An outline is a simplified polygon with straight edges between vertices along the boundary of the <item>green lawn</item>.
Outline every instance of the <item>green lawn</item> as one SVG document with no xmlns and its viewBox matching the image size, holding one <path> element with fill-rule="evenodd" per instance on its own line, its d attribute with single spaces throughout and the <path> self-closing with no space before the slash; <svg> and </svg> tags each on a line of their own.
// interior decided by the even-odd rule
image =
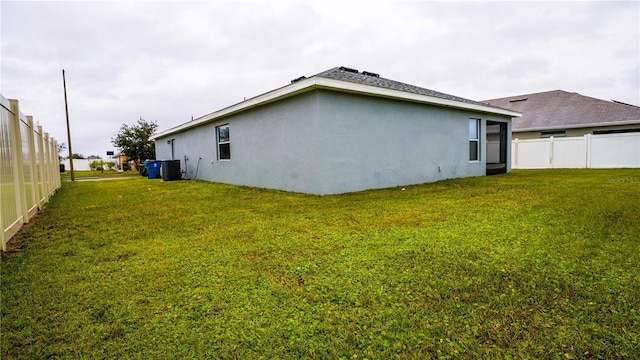
<svg viewBox="0 0 640 360">
<path fill-rule="evenodd" d="M 640 358 L 640 169 L 612 170 L 560 170 L 516 171 L 505 175 L 453 180 L 416 186 L 321 197 L 195 181 L 150 180 L 140 176 L 114 181 L 66 182 L 41 214 L 19 234 L 20 239 L 1 261 L 1 354 L 2 359 L 69 358 L 125 358 L 148 359 L 202 358 L 274 359 L 325 358 L 365 359 L 404 358 L 516 358 L 599 359 Z"/>
<path fill-rule="evenodd" d="M 74 170 L 74 179 L 99 178 L 126 177 L 141 176 L 137 171 L 125 171 L 127 172 L 112 170 L 106 170 L 102 171 L 94 170 Z M 62 180 L 71 180 L 71 175 L 69 170 L 65 172 L 60 174 Z"/>
</svg>

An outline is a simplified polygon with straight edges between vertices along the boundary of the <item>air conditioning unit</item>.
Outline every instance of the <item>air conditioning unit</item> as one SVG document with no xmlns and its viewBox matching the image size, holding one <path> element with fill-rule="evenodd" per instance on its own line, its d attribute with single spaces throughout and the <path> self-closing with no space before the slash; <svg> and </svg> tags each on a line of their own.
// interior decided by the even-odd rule
<svg viewBox="0 0 640 360">
<path fill-rule="evenodd" d="M 161 171 L 163 180 L 166 181 L 180 180 L 181 178 L 180 160 L 163 160 L 162 163 L 162 167 Z"/>
</svg>

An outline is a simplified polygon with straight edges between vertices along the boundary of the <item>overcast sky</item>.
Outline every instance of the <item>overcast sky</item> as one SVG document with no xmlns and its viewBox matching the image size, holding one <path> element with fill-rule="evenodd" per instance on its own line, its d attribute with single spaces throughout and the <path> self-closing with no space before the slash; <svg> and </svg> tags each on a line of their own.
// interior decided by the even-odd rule
<svg viewBox="0 0 640 360">
<path fill-rule="evenodd" d="M 475 100 L 480 100 L 559 89 L 598 98 L 640 105 L 640 1 L 555 2 L 473 2 L 391 1 L 208 1 L 36 2 L 3 0 L 0 4 L 1 17 L 0 92 L 7 98 L 18 98 L 22 113 L 33 116 L 57 141 L 67 143 L 62 74 L 65 68 L 73 152 L 104 157 L 107 150 L 116 150 L 110 142 L 124 123 L 134 125 L 140 117 L 158 123 L 160 131 L 282 86 L 302 75 L 309 76 L 340 65 L 378 73 L 383 77 Z"/>
</svg>

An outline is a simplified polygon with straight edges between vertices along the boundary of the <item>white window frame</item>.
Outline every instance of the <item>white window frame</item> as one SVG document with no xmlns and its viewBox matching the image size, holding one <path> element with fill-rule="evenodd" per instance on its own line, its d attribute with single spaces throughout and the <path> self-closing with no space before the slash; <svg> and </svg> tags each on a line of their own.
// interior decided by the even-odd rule
<svg viewBox="0 0 640 360">
<path fill-rule="evenodd" d="M 228 136 L 228 140 L 224 141 L 220 141 L 220 129 L 224 127 L 228 127 L 226 128 L 229 129 L 229 124 L 227 123 L 228 124 L 224 124 L 217 126 L 216 127 L 216 135 L 217 151 L 217 155 L 218 161 L 230 161 L 231 159 L 230 146 L 230 131 L 228 130 L 229 131 Z M 223 144 L 228 144 L 229 146 L 229 158 L 221 158 L 220 144 L 221 145 L 225 145 Z"/>
<path fill-rule="evenodd" d="M 481 119 L 473 118 L 469 118 L 469 129 L 471 129 L 471 121 L 475 122 L 476 126 L 476 136 L 477 137 L 473 138 L 471 132 L 469 132 L 469 162 L 480 162 L 481 160 L 480 152 L 481 146 L 480 148 L 481 126 Z M 477 159 L 471 159 L 471 153 L 470 151 L 472 142 L 475 143 Z"/>
</svg>

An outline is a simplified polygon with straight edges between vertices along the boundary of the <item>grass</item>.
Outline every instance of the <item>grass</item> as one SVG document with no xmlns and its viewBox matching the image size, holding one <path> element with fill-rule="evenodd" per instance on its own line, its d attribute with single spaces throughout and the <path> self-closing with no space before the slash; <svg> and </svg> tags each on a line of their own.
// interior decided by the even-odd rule
<svg viewBox="0 0 640 360">
<path fill-rule="evenodd" d="M 126 171 L 126 172 L 114 170 L 106 170 L 102 171 L 94 170 L 74 170 L 74 179 L 99 178 L 107 178 L 128 177 L 141 176 L 137 171 Z M 71 176 L 70 171 L 65 172 L 60 174 L 62 180 L 70 180 Z"/>
<path fill-rule="evenodd" d="M 2 255 L 1 352 L 2 359 L 37 358 L 263 358 L 267 359 L 330 358 L 344 359 L 417 358 L 528 358 L 587 359 L 638 358 L 640 350 L 640 169 L 612 170 L 559 170 L 515 171 L 508 175 L 451 180 L 430 184 L 323 197 L 194 181 L 166 182 L 137 177 L 115 181 L 65 182 L 43 213 L 22 231 L 11 253 Z"/>
</svg>

